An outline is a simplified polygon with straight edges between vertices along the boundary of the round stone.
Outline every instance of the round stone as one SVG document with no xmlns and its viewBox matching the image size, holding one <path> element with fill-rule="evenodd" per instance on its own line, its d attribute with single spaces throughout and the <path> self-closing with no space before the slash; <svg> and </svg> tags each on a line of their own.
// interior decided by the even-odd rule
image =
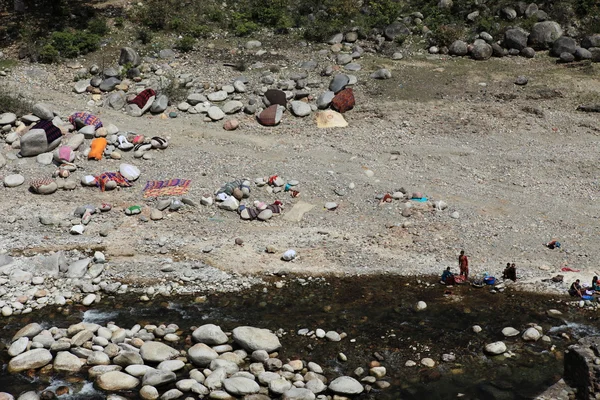
<svg viewBox="0 0 600 400">
<path fill-rule="evenodd" d="M 4 185 L 7 187 L 17 187 L 23 184 L 25 180 L 25 179 L 22 175 L 18 174 L 10 174 L 12 175 L 7 175 L 4 179 Z"/>
<path fill-rule="evenodd" d="M 270 219 L 273 215 L 273 214 L 272 210 L 268 209 L 265 209 L 259 213 L 257 218 L 262 221 L 266 221 Z"/>
</svg>

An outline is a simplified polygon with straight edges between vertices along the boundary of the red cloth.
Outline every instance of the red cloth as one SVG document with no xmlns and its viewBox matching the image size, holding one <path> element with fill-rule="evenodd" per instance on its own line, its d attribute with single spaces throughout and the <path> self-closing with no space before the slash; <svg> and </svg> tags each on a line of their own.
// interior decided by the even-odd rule
<svg viewBox="0 0 600 400">
<path fill-rule="evenodd" d="M 561 268 L 561 271 L 566 272 L 581 272 L 578 270 L 576 270 L 569 267 L 565 267 Z"/>
<path fill-rule="evenodd" d="M 132 104 L 136 104 L 140 109 L 143 109 L 147 103 L 150 98 L 156 95 L 156 93 L 153 89 L 149 88 L 150 89 L 146 89 L 139 94 L 132 100 L 128 103 Z"/>
<path fill-rule="evenodd" d="M 355 104 L 355 100 L 352 88 L 346 88 L 335 95 L 332 101 L 332 105 L 334 109 L 341 113 L 343 113 L 353 108 Z"/>
</svg>

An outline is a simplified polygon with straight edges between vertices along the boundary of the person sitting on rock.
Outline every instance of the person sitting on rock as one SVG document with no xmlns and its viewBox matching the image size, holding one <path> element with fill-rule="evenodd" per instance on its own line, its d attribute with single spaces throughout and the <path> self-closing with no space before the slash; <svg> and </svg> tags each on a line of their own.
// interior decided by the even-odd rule
<svg viewBox="0 0 600 400">
<path fill-rule="evenodd" d="M 443 271 L 441 278 L 441 282 L 447 285 L 451 285 L 455 284 L 454 274 L 450 271 L 450 267 L 447 267 L 446 270 Z"/>
<path fill-rule="evenodd" d="M 578 279 L 574 282 L 573 282 L 569 290 L 569 294 L 573 297 L 582 297 L 582 288 L 580 284 L 580 280 Z"/>
<path fill-rule="evenodd" d="M 591 286 L 592 290 L 596 291 L 600 291 L 600 282 L 598 278 L 598 276 L 594 276 L 592 280 L 592 284 Z"/>
<path fill-rule="evenodd" d="M 515 263 L 507 263 L 507 265 L 504 271 L 503 272 L 503 279 L 509 279 L 513 281 L 517 281 L 516 271 L 516 267 Z"/>
</svg>

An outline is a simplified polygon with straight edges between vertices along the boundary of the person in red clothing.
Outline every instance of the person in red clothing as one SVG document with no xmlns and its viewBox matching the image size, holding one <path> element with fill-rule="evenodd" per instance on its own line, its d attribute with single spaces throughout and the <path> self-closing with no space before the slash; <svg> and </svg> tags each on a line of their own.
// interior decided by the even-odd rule
<svg viewBox="0 0 600 400">
<path fill-rule="evenodd" d="M 464 250 L 462 250 L 459 257 L 458 262 L 459 260 L 460 275 L 463 276 L 464 274 L 465 279 L 468 279 L 469 270 L 468 265 L 468 259 L 466 255 L 465 254 Z"/>
</svg>

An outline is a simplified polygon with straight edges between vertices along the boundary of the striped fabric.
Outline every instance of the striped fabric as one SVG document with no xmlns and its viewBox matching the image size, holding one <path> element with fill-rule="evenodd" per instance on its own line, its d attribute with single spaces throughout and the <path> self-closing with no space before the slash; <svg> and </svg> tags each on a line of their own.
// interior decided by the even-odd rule
<svg viewBox="0 0 600 400">
<path fill-rule="evenodd" d="M 108 181 L 115 181 L 119 187 L 130 187 L 131 183 L 119 172 L 105 172 L 95 177 L 96 181 L 96 185 L 104 192 L 105 190 L 105 186 Z"/>
<path fill-rule="evenodd" d="M 172 179 L 168 180 L 162 180 L 148 181 L 144 189 L 144 198 L 148 198 L 164 196 L 177 196 L 186 194 L 189 190 L 191 180 L 181 179 Z"/>
<path fill-rule="evenodd" d="M 77 126 L 77 122 L 78 122 L 84 125 L 93 125 L 97 129 L 103 126 L 103 125 L 99 118 L 96 116 L 86 112 L 76 112 L 69 117 L 69 121 L 72 125 Z"/>
<path fill-rule="evenodd" d="M 52 123 L 52 121 L 45 120 L 41 120 L 30 129 L 43 129 L 46 133 L 47 143 L 50 144 L 56 140 L 62 137 L 62 131 Z"/>
</svg>

